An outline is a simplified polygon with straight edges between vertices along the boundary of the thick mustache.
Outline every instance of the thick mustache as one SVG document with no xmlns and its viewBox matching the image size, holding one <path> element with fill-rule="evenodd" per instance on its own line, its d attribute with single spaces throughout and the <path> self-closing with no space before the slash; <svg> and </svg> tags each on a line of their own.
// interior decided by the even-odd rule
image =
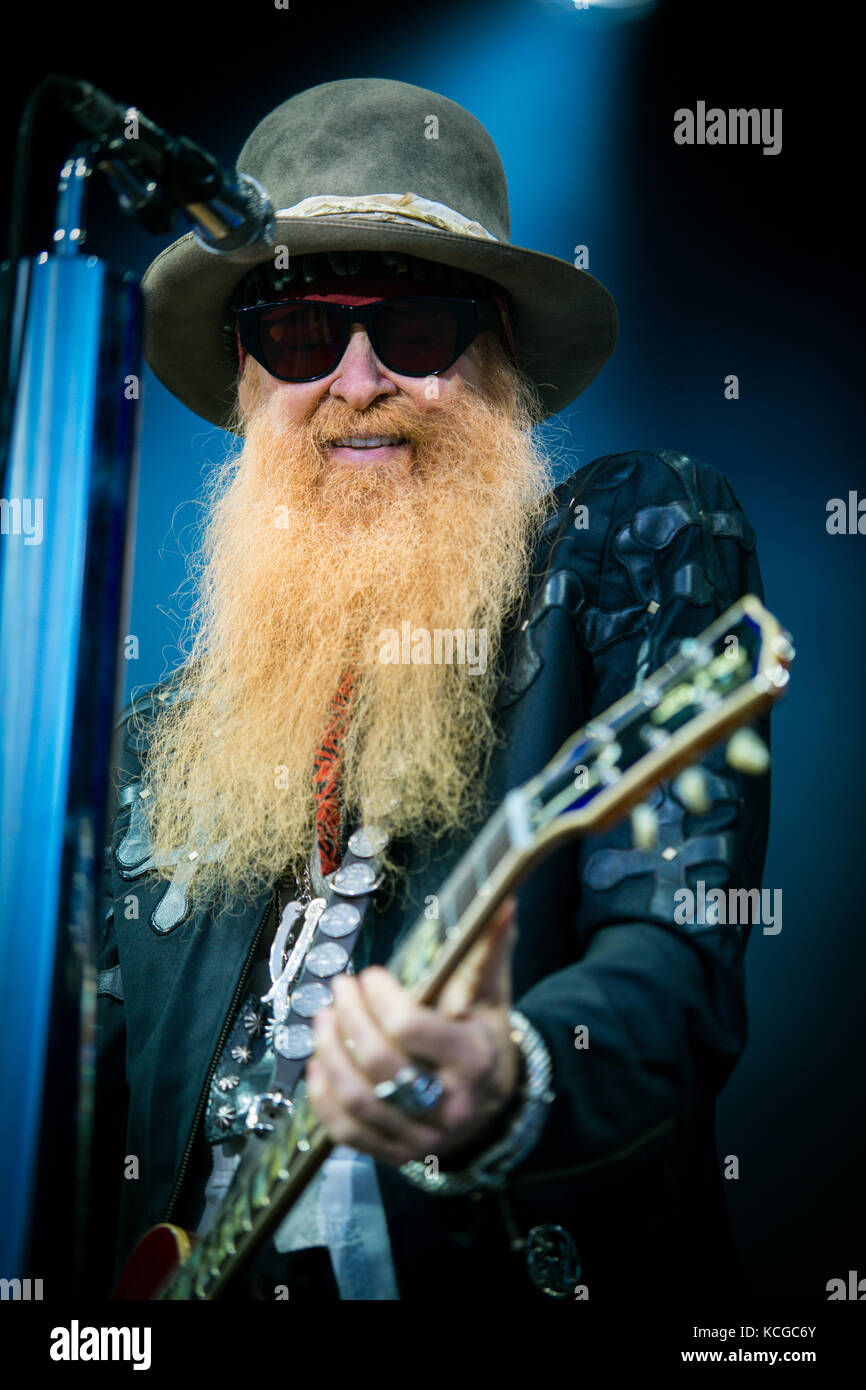
<svg viewBox="0 0 866 1390">
<path fill-rule="evenodd" d="M 384 411 L 380 409 L 370 412 L 359 412 L 329 411 L 319 418 L 315 417 L 308 424 L 310 437 L 316 444 L 325 445 L 337 439 L 365 436 L 404 438 L 410 441 L 419 437 L 423 432 L 418 412 L 402 409 L 398 411 Z"/>
</svg>

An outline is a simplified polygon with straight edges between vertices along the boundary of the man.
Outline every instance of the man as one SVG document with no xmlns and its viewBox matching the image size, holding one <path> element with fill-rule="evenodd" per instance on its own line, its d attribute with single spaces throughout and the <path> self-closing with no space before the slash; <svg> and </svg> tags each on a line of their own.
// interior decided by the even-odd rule
<svg viewBox="0 0 866 1390">
<path fill-rule="evenodd" d="M 363 79 L 310 88 L 268 115 L 244 146 L 237 168 L 260 179 L 278 210 L 272 245 L 234 261 L 206 255 L 189 236 L 166 250 L 145 275 L 147 358 L 168 387 L 205 418 L 235 429 L 244 445 L 211 482 L 185 664 L 121 715 L 117 817 L 107 857 L 107 914 L 100 968 L 101 1036 L 96 1181 L 118 1203 L 117 1265 L 161 1218 L 206 1233 L 248 1143 L 257 1098 L 304 1068 L 310 1102 L 337 1147 L 235 1293 L 241 1297 L 376 1298 L 662 1298 L 741 1291 L 714 1142 L 714 1100 L 746 1042 L 741 929 L 676 926 L 673 893 L 678 885 L 757 886 L 766 849 L 767 781 L 746 784 L 717 752 L 704 761 L 708 805 L 700 816 L 671 788 L 653 796 L 658 845 L 634 848 L 628 824 L 556 852 L 506 905 L 435 1004 L 421 1006 L 384 966 L 417 919 L 436 914 L 440 886 L 507 791 L 537 773 L 569 734 L 613 703 L 744 592 L 761 592 L 752 531 L 723 476 L 675 452 L 607 455 L 552 490 L 550 464 L 531 427 L 584 389 L 613 351 L 617 315 L 607 291 L 567 263 L 510 245 L 504 172 L 488 133 L 456 103 L 405 83 Z M 296 904 L 340 898 L 339 869 L 360 859 L 384 866 L 349 952 L 338 945 L 343 926 L 307 941 Z M 464 641 L 457 660 L 442 659 L 441 634 Z"/>
</svg>

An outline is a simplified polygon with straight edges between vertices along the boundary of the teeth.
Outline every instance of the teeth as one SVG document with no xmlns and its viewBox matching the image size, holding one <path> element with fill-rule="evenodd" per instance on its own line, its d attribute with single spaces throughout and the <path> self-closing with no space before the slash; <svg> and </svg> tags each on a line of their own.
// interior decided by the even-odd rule
<svg viewBox="0 0 866 1390">
<path fill-rule="evenodd" d="M 374 448 L 386 446 L 397 446 L 403 441 L 398 437 L 368 436 L 357 436 L 338 439 L 333 442 L 332 447 Z"/>
</svg>

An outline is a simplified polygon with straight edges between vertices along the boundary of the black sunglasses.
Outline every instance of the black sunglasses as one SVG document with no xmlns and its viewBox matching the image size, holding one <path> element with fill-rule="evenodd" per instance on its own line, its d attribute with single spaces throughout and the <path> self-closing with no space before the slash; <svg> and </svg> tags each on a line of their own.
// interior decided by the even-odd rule
<svg viewBox="0 0 866 1390">
<path fill-rule="evenodd" d="M 417 377 L 440 374 L 453 364 L 482 330 L 499 327 L 493 301 L 431 296 L 383 300 L 362 307 L 311 301 L 283 300 L 237 310 L 239 337 L 244 350 L 277 379 L 288 382 L 314 381 L 333 372 L 345 352 L 353 323 L 363 325 L 378 359 L 390 370 L 402 375 Z"/>
</svg>

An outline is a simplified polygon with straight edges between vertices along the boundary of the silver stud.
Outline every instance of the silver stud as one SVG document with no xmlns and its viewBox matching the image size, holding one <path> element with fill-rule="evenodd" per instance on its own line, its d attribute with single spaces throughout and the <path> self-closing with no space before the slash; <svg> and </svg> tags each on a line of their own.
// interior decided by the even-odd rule
<svg viewBox="0 0 866 1390">
<path fill-rule="evenodd" d="M 274 1048 L 280 1055 L 289 1060 L 297 1060 L 308 1057 L 314 1052 L 316 1043 L 314 1030 L 305 1024 L 297 1024 L 289 1026 L 282 1025 L 275 1030 L 274 1037 Z"/>
<path fill-rule="evenodd" d="M 240 1078 L 236 1075 L 227 1075 L 220 1078 L 217 1084 L 219 1091 L 226 1092 L 233 1090 L 238 1086 Z"/>
<path fill-rule="evenodd" d="M 307 957 L 306 966 L 311 973 L 321 978 L 327 978 L 337 974 L 344 969 L 349 959 L 347 951 L 335 942 L 326 942 L 314 947 Z"/>
<path fill-rule="evenodd" d="M 333 993 L 322 983 L 311 982 L 297 988 L 292 995 L 291 1002 L 292 1007 L 297 1014 L 305 1018 L 311 1018 L 320 1010 L 329 1007 L 333 1004 Z"/>
<path fill-rule="evenodd" d="M 361 920 L 361 914 L 358 908 L 349 903 L 335 903 L 323 913 L 319 923 L 320 929 L 330 936 L 339 938 L 349 935 L 356 930 Z"/>
<path fill-rule="evenodd" d="M 349 837 L 348 848 L 352 853 L 363 859 L 371 858 L 380 853 L 388 846 L 390 836 L 380 828 L 361 826 Z"/>
<path fill-rule="evenodd" d="M 336 891 L 348 897 L 362 896 L 370 892 L 380 884 L 382 875 L 378 873 L 372 864 L 360 862 L 344 866 L 329 876 L 328 880 Z"/>
</svg>

